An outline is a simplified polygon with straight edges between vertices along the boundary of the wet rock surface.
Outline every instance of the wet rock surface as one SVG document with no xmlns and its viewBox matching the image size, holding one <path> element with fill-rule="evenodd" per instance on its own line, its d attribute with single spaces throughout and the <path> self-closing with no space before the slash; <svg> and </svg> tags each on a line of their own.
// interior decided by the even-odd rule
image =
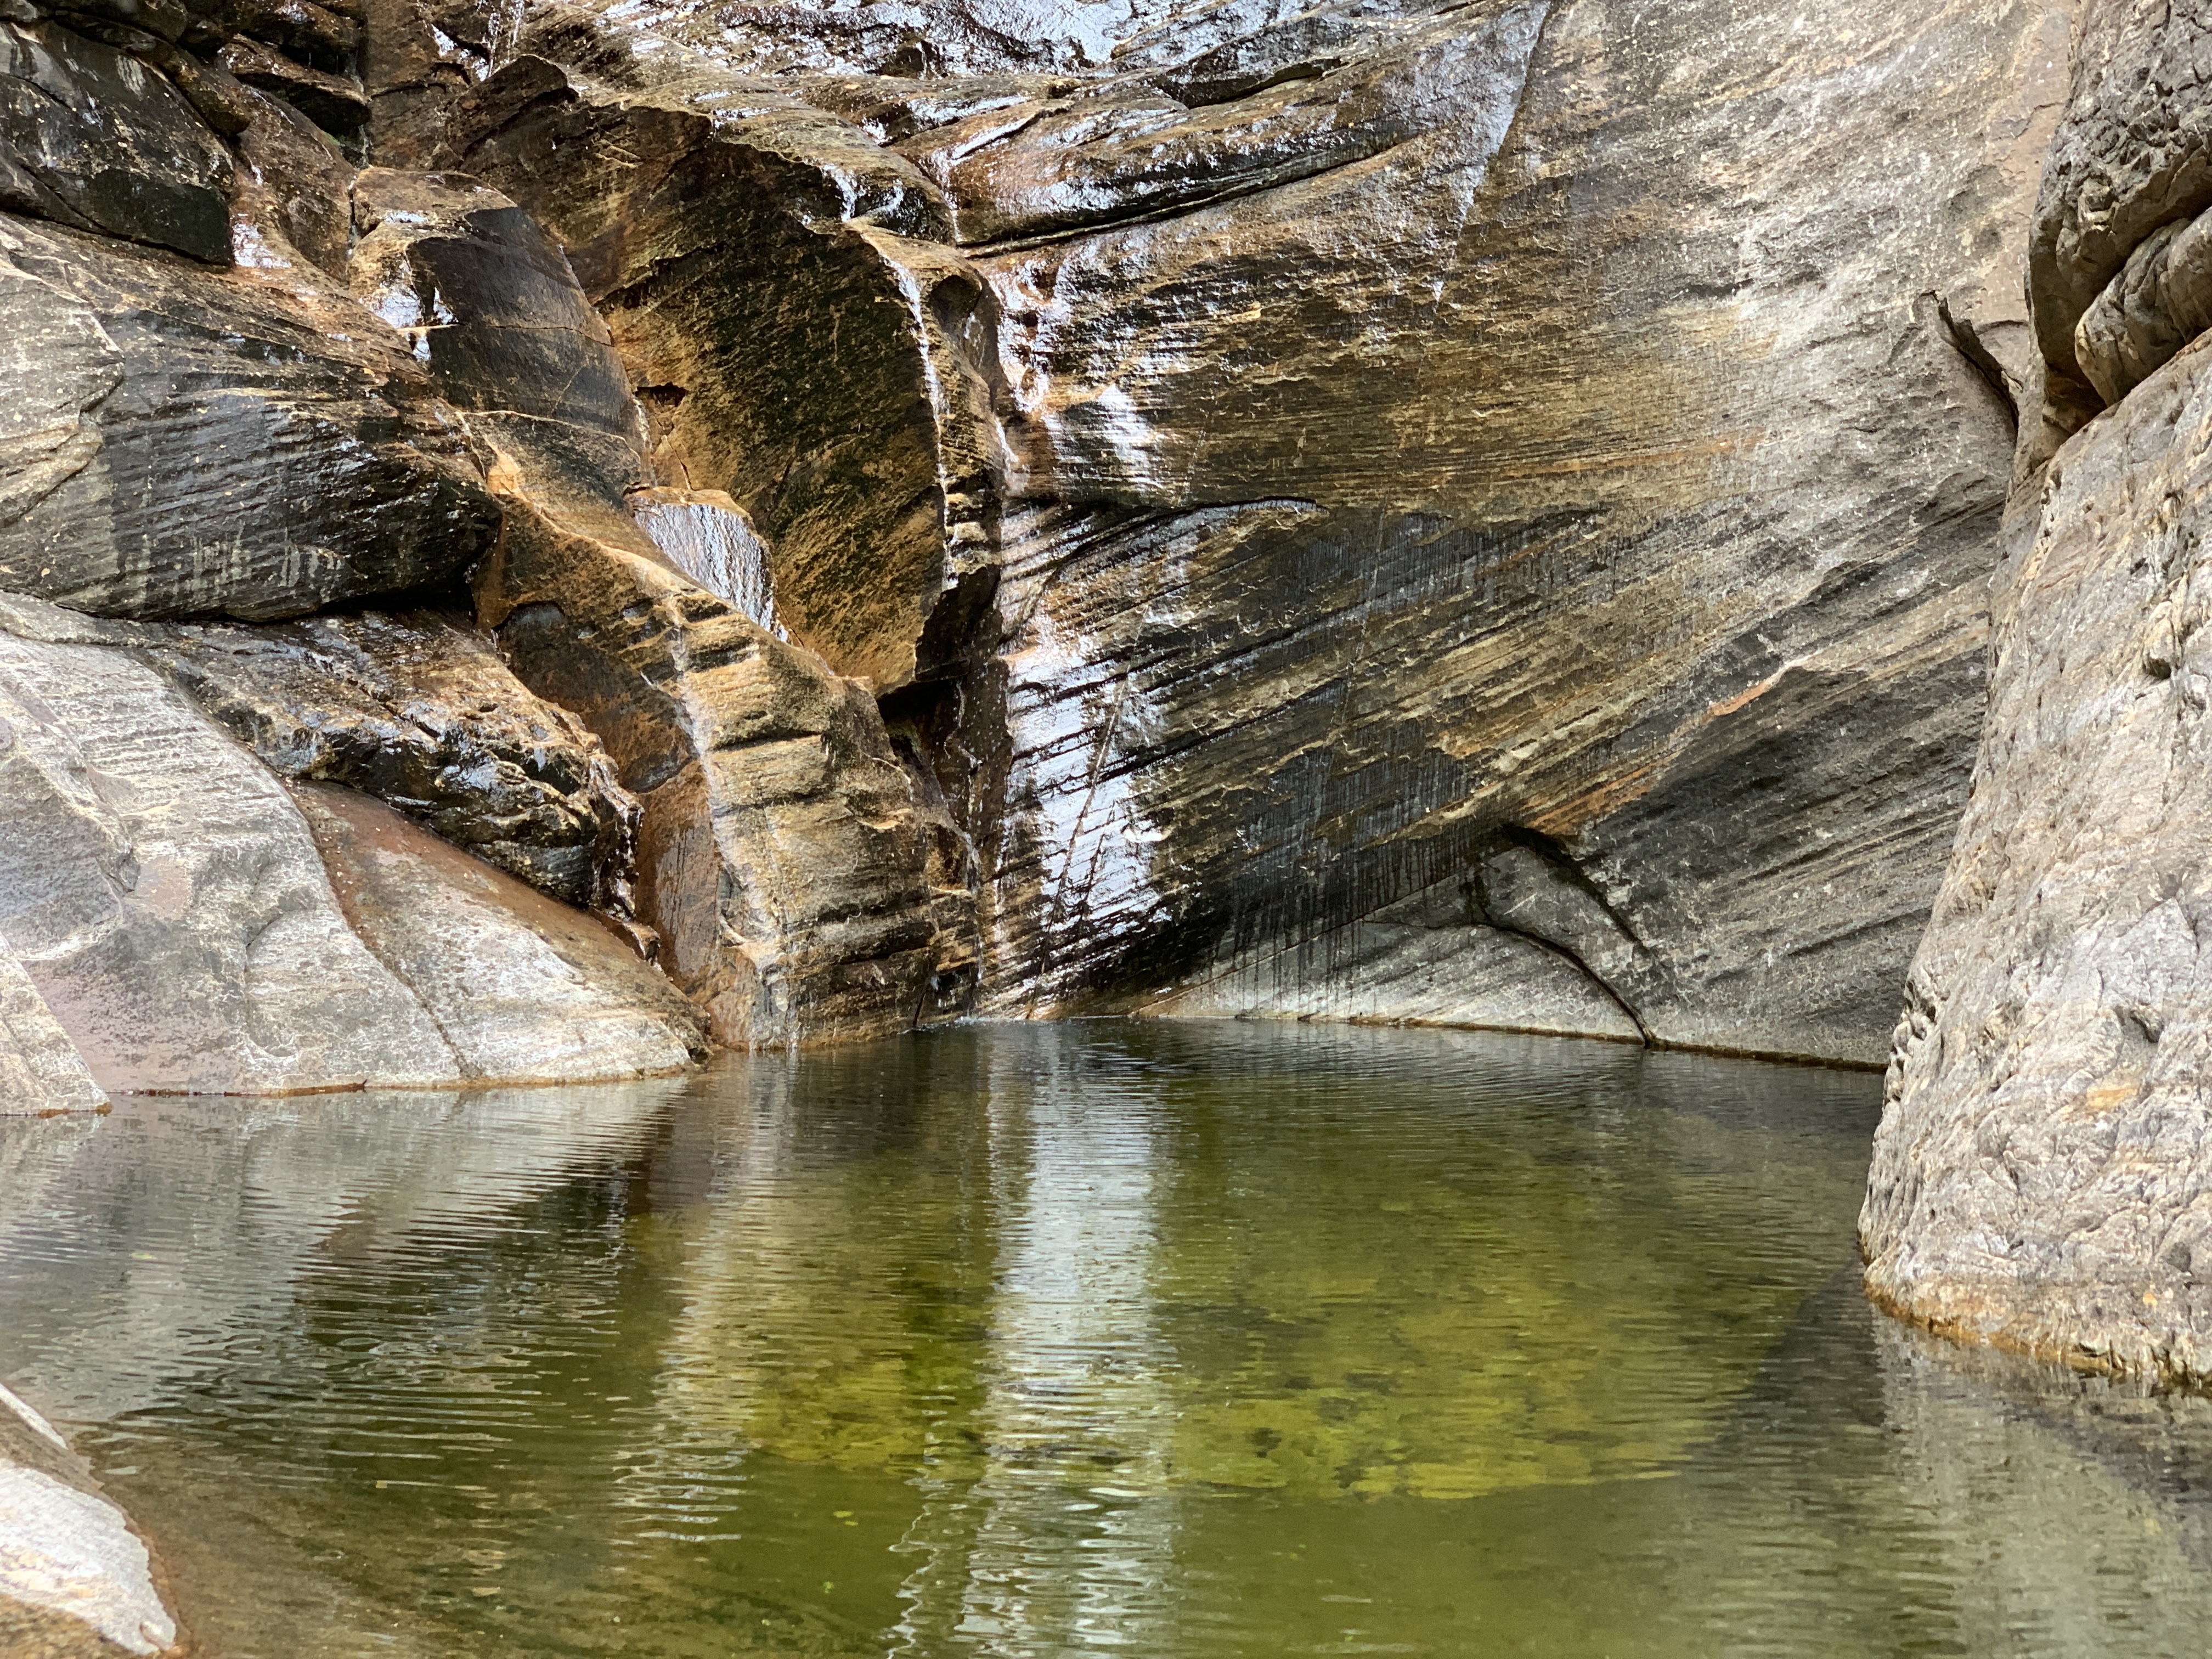
<svg viewBox="0 0 2212 1659">
<path fill-rule="evenodd" d="M 339 782 L 385 801 L 454 844 L 556 898 L 625 922 L 631 919 L 638 804 L 619 784 L 604 748 L 570 714 L 530 694 L 484 636 L 447 617 L 370 613 L 258 627 L 202 625 L 124 635 L 270 768 L 286 778 Z"/>
<path fill-rule="evenodd" d="M 0 215 L 0 585 L 90 612 L 146 619 L 198 616 L 270 618 L 307 613 L 338 601 L 454 581 L 484 552 L 497 532 L 497 516 L 459 422 L 392 331 L 340 295 L 308 293 L 246 273 L 222 274 L 177 259 Z"/>
</svg>

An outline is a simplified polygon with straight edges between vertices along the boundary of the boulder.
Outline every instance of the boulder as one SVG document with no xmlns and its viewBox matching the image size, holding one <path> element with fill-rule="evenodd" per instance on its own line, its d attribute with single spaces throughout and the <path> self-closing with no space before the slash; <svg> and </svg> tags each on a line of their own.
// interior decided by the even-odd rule
<svg viewBox="0 0 2212 1659">
<path fill-rule="evenodd" d="M 261 619 L 305 614 L 348 599 L 457 581 L 492 543 L 499 521 L 461 425 L 392 329 L 341 295 L 275 273 L 210 271 L 178 258 L 25 220 L 0 221 L 0 585 L 95 614 L 155 619 L 205 615 Z"/>
<path fill-rule="evenodd" d="M 1972 796 L 1926 936 L 1911 970 L 1860 1229 L 1869 1292 L 1885 1307 L 1946 1333 L 2080 1364 L 2203 1382 L 2212 1377 L 2212 984 L 2197 939 L 2212 918 L 2212 358 L 2200 343 L 2159 369 L 2061 448 L 2038 495 L 2021 503 L 1993 592 L 1994 649 L 1989 716 Z"/>
<path fill-rule="evenodd" d="M 455 1081 L 460 1073 L 447 1043 L 415 996 L 359 942 L 346 923 L 305 823 L 274 776 L 151 669 L 112 647 L 0 632 L 0 712 L 11 739 L 0 764 L 0 811 L 11 831 L 0 843 L 0 934 L 105 1090 L 269 1093 L 360 1085 L 367 1079 L 413 1085 Z"/>
</svg>

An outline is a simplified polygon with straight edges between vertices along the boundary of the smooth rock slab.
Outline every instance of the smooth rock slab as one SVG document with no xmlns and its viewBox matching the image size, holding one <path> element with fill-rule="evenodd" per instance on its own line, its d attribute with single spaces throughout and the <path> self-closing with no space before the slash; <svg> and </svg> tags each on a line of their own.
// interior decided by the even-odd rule
<svg viewBox="0 0 2212 1659">
<path fill-rule="evenodd" d="M 704 1054 L 702 1016 L 684 995 L 606 927 L 437 838 L 381 802 L 335 786 L 301 784 L 293 791 L 321 850 L 347 919 L 372 951 L 414 993 L 439 1029 L 465 1079 L 545 1083 L 592 1082 L 681 1071 Z"/>
<path fill-rule="evenodd" d="M 105 1089 L 264 1092 L 356 1086 L 367 1078 L 417 1085 L 459 1079 L 451 1051 L 412 994 L 365 949 L 346 925 L 306 825 L 276 778 L 152 670 L 114 649 L 0 635 L 0 715 L 12 740 L 0 757 L 0 932 Z"/>
</svg>

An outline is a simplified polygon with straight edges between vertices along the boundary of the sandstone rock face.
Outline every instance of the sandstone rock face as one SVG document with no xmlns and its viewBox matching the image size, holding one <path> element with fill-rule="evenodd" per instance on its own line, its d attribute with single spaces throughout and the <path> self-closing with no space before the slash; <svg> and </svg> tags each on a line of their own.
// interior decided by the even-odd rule
<svg viewBox="0 0 2212 1659">
<path fill-rule="evenodd" d="M 2207 728 L 2212 574 L 2202 551 L 2212 513 L 2212 360 L 2201 346 L 2183 353 L 2070 440 L 2022 510 L 1995 590 L 1996 647 L 1989 720 L 1972 797 L 1910 988 L 1861 1228 L 1870 1291 L 1886 1305 L 1951 1334 L 2127 1370 L 2212 1377 L 2212 1303 L 2199 1264 L 2212 1262 L 2212 1183 L 2205 1158 L 2212 992 L 2197 940 L 2212 896 L 2212 728 Z"/>
<path fill-rule="evenodd" d="M 986 1005 L 1005 1013 L 1130 1009 L 1494 1023 L 1873 1062 L 1964 790 L 1983 686 L 1981 604 L 2021 404 L 2039 397 L 2016 238 L 2055 114 L 2070 15 L 2057 3 L 1814 14 L 1794 0 L 1710 0 L 1654 16 L 1618 0 L 1487 0 L 1476 7 L 1089 7 L 1051 22 L 994 6 L 542 9 L 522 31 L 391 83 L 394 139 L 486 176 L 558 237 L 641 394 L 661 486 L 728 493 L 762 544 L 778 624 L 873 689 L 985 872 Z"/>
<path fill-rule="evenodd" d="M 1948 1333 L 2093 1365 L 2201 1380 L 2212 1376 L 2212 1309 L 2202 1273 L 2212 1242 L 2205 1078 L 2212 1000 L 2196 938 L 2212 890 L 2205 710 L 2212 674 L 2203 647 L 2211 577 L 2202 551 L 2212 489 L 2212 390 L 2201 214 L 2212 200 L 2201 114 L 2208 24 L 2201 8 L 2105 5 L 2089 10 L 2077 46 L 2075 85 L 2039 201 L 2031 272 L 2039 342 L 2054 387 L 2086 377 L 2095 391 L 2085 405 L 2056 398 L 2043 432 L 2024 434 L 2021 477 L 1994 587 L 1991 697 L 1970 804 L 1911 977 L 1860 1230 L 1869 1291 L 1888 1308 Z M 2112 402 L 2051 452 L 2067 420 L 2095 410 L 2095 395 Z"/>
<path fill-rule="evenodd" d="M 630 921 L 639 805 L 619 784 L 604 748 L 570 714 L 530 694 L 483 636 L 441 616 L 365 614 L 253 628 L 214 625 L 116 631 L 282 776 L 343 783 L 398 807 L 448 842 L 567 903 L 595 909 L 620 922 Z"/>
<path fill-rule="evenodd" d="M 477 611 L 527 685 L 573 711 L 601 740 L 641 808 L 636 913 L 659 933 L 668 972 L 706 1008 L 719 1041 L 752 1044 L 893 1031 L 965 1009 L 975 957 L 973 874 L 961 837 L 896 757 L 867 692 L 762 626 L 774 606 L 766 573 L 744 566 L 759 540 L 728 495 L 651 485 L 647 426 L 606 329 L 585 300 L 561 250 L 510 201 L 471 179 L 371 169 L 357 181 L 354 290 L 417 342 L 441 390 L 499 449 L 493 477 L 508 515 L 501 548 L 477 577 Z"/>
<path fill-rule="evenodd" d="M 1282 20 L 1196 12 L 1163 17 L 1079 99 L 1040 98 L 899 145 L 938 177 L 998 299 L 1022 492 L 1052 503 L 1009 520 L 1001 596 L 1005 781 L 977 827 L 994 876 L 988 985 L 996 1008 L 1422 1016 L 1868 1061 L 1877 1060 L 1964 789 L 1981 697 L 1982 597 L 2028 362 L 2014 257 L 2067 33 L 2063 11 L 2039 6 L 1854 10 L 1733 3 L 1648 9 L 1588 3 Z M 1508 916 L 1469 899 L 1500 845 L 1532 848 L 1579 901 Z M 1408 911 L 1451 915 L 1465 997 L 1437 994 L 1435 930 L 1403 950 L 1379 943 Z M 1488 988 L 1513 982 L 1531 942 L 1594 981 L 1562 1003 L 1553 970 L 1518 1017 Z"/>
<path fill-rule="evenodd" d="M 836 670 L 895 690 L 927 667 L 922 632 L 944 590 L 987 562 L 997 530 L 1000 474 L 989 297 L 977 272 L 953 247 L 943 198 L 912 161 L 793 93 L 738 79 L 679 53 L 630 53 L 625 41 L 557 15 L 453 114 L 445 159 L 504 190 L 560 239 L 589 299 L 601 309 L 653 422 L 652 462 L 662 483 L 727 493 L 766 538 L 780 623 Z"/>
<path fill-rule="evenodd" d="M 0 586 L 99 614 L 150 619 L 200 615 L 265 618 L 303 614 L 345 599 L 457 580 L 489 545 L 498 521 L 458 421 L 392 332 L 337 295 L 317 299 L 248 273 L 219 274 L 180 261 L 0 215 Z"/>
</svg>

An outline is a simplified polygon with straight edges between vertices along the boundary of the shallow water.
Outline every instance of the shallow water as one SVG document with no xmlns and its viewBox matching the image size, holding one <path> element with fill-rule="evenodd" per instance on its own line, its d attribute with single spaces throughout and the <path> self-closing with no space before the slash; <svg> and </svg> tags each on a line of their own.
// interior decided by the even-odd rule
<svg viewBox="0 0 2212 1659">
<path fill-rule="evenodd" d="M 161 1550 L 188 1626 L 214 1659 L 514 1655 L 1279 1656 L 2202 1655 L 2212 1639 L 2212 1412 L 2185 1400 L 1933 1345 L 1873 1316 L 1858 1297 L 1850 1233 L 1879 1095 L 1873 1077 L 1538 1038 L 1344 1029 L 1091 1024 L 974 1029 L 817 1056 L 726 1061 L 703 1077 L 615 1088 L 126 1103 L 108 1119 L 0 1122 L 0 1376 L 64 1423 Z"/>
</svg>

